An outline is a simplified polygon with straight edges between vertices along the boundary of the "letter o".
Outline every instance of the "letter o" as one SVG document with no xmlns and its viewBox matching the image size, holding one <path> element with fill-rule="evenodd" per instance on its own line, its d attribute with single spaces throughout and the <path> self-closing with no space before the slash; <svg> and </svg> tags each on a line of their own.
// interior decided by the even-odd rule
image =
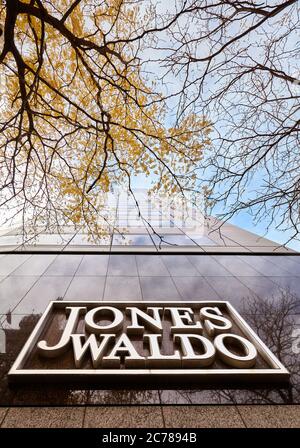
<svg viewBox="0 0 300 448">
<path fill-rule="evenodd" d="M 241 336 L 228 333 L 219 334 L 215 339 L 214 342 L 217 352 L 222 361 L 230 366 L 238 368 L 249 368 L 253 367 L 256 361 L 257 355 L 257 351 L 254 345 L 249 341 Z M 244 356 L 240 356 L 233 353 L 226 347 L 224 341 L 225 339 L 233 341 L 238 341 L 240 345 L 242 345 L 243 349 L 246 354 Z"/>
<path fill-rule="evenodd" d="M 92 333 L 98 334 L 103 333 L 111 333 L 112 329 L 116 331 L 122 328 L 123 324 L 123 320 L 124 318 L 123 313 L 118 309 L 113 307 L 105 306 L 101 307 L 98 307 L 91 310 L 86 314 L 85 319 L 85 324 L 86 330 Z M 113 314 L 113 320 L 110 324 L 104 325 L 99 325 L 95 323 L 95 316 L 98 312 L 103 314 L 108 312 Z"/>
</svg>

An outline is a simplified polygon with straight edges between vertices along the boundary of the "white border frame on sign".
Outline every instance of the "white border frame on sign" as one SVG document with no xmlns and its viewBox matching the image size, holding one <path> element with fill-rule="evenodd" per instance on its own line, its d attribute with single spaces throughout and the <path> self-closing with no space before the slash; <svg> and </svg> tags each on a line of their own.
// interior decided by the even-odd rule
<svg viewBox="0 0 300 448">
<path fill-rule="evenodd" d="M 180 381 L 189 379 L 200 383 L 219 382 L 229 381 L 230 383 L 251 382 L 285 382 L 290 378 L 290 373 L 268 348 L 228 301 L 194 301 L 190 302 L 172 301 L 162 301 L 158 302 L 148 301 L 51 301 L 47 307 L 15 361 L 8 374 L 9 382 L 30 382 L 36 380 L 51 381 L 75 381 L 82 380 L 95 381 L 99 378 L 109 380 L 125 377 L 133 381 L 137 379 L 149 379 L 149 383 L 161 379 L 174 379 Z M 97 305 L 110 306 L 122 309 L 128 306 L 138 306 L 144 308 L 150 306 L 179 306 L 192 307 L 196 305 L 215 306 L 226 306 L 226 310 L 229 316 L 242 332 L 255 346 L 258 353 L 270 367 L 266 369 L 237 369 L 233 368 L 223 369 L 149 369 L 23 369 L 25 364 L 40 336 L 48 324 L 48 320 L 54 308 L 64 308 L 68 306 L 83 306 L 92 307 Z"/>
</svg>

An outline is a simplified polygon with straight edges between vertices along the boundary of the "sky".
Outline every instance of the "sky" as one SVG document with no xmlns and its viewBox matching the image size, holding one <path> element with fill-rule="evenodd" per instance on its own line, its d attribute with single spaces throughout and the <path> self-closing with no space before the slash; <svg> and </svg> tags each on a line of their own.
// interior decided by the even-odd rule
<svg viewBox="0 0 300 448">
<path fill-rule="evenodd" d="M 269 223 L 267 218 L 259 223 L 255 223 L 254 218 L 246 210 L 233 217 L 230 222 L 240 227 L 270 239 L 278 243 L 284 244 L 291 236 L 291 232 L 284 232 L 276 230 L 276 222 L 270 224 L 270 228 L 267 232 L 267 226 Z M 175 91 L 180 85 L 182 81 L 180 77 L 169 74 L 165 81 L 168 92 Z M 145 179 L 143 176 L 138 176 L 133 179 L 133 186 L 136 188 L 146 188 L 150 186 L 152 178 Z M 152 72 L 153 79 L 157 78 L 165 72 L 159 63 L 154 61 L 146 67 Z M 166 2 L 158 1 L 156 2 L 160 9 L 161 13 L 167 10 L 170 12 L 175 2 Z M 300 250 L 300 241 L 293 241 L 288 244 L 288 246 L 296 250 Z M 143 51 L 145 60 L 153 56 L 153 49 Z M 166 34 L 161 34 L 161 44 L 164 40 L 164 45 L 169 45 L 170 43 Z M 171 124 L 173 117 L 171 113 L 167 116 L 166 125 Z M 175 109 L 176 101 L 174 98 L 170 104 L 170 107 Z M 225 211 L 220 208 L 215 210 L 215 214 L 222 213 Z M 156 55 L 158 57 L 163 55 L 163 50 Z M 1 94 L 3 88 L 0 77 L 0 84 Z M 2 44 L 0 37 L 0 48 Z M 296 86 L 299 90 L 300 90 L 300 86 Z"/>
<path fill-rule="evenodd" d="M 267 216 L 258 223 L 256 223 L 254 217 L 256 211 L 254 207 L 251 214 L 246 211 L 241 212 L 230 219 L 231 223 L 281 244 L 285 244 L 292 236 L 293 231 L 283 231 L 276 229 L 277 222 L 270 222 Z M 148 65 L 154 76 L 158 78 L 164 73 L 163 67 L 155 61 L 155 56 L 158 58 L 164 55 L 164 51 L 160 50 L 156 56 L 152 49 L 144 52 L 144 56 L 146 60 L 148 56 L 154 61 Z M 263 59 L 264 53 L 260 54 L 260 42 L 258 34 L 252 33 L 249 39 L 249 52 L 256 60 Z M 171 73 L 165 78 L 166 92 L 168 93 L 176 91 L 180 86 L 183 80 Z M 248 191 L 254 193 L 256 185 L 261 186 L 264 180 L 262 172 L 257 172 L 252 180 L 247 187 Z M 278 31 L 278 16 L 274 20 L 276 26 L 270 21 L 265 25 L 263 38 L 268 35 L 270 36 Z M 289 33 L 289 38 L 285 44 L 287 49 L 296 48 L 299 35 L 295 29 L 293 33 Z M 165 33 L 160 34 L 161 39 L 158 45 L 161 47 L 170 47 L 172 44 Z M 297 61 L 291 61 L 286 57 L 286 62 L 281 61 L 288 74 L 292 69 Z M 296 250 L 300 250 L 300 241 L 293 240 L 286 245 Z M 221 205 L 214 210 L 214 215 L 222 214 L 227 210 Z M 204 87 L 213 93 L 215 87 L 213 79 Z M 145 180 L 139 177 L 135 182 L 136 186 L 141 186 L 145 185 Z M 199 54 L 204 55 L 210 50 L 203 45 L 199 50 Z M 174 97 L 170 104 L 171 109 L 176 110 L 176 100 Z M 300 86 L 291 86 L 295 94 L 299 94 L 300 90 Z M 156 2 L 163 12 L 167 5 L 162 2 Z M 165 123 L 168 125 L 172 122 L 173 117 L 170 113 Z M 166 10 L 170 10 L 175 3 L 170 1 Z M 189 32 L 193 34 L 193 23 L 189 27 Z M 279 25 L 284 30 L 285 24 L 280 22 Z M 214 116 L 207 117 L 214 122 Z M 201 104 L 198 104 L 198 110 L 201 110 Z M 295 77 L 295 71 L 291 74 Z M 223 81 L 218 79 L 218 83 Z"/>
</svg>

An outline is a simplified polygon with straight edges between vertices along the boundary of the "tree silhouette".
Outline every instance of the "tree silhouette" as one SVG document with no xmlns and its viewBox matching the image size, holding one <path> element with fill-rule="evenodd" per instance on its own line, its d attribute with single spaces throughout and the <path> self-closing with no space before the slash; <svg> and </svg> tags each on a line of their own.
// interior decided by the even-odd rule
<svg viewBox="0 0 300 448">
<path fill-rule="evenodd" d="M 209 202 L 223 212 L 221 217 L 229 219 L 238 212 L 245 210 L 252 213 L 255 219 L 284 230 L 290 230 L 291 238 L 298 236 L 300 227 L 299 212 L 299 111 L 300 86 L 299 63 L 299 9 L 297 0 L 246 1 L 242 0 L 231 0 L 216 2 L 211 0 L 197 1 L 177 0 L 177 11 L 182 11 L 180 20 L 176 20 L 168 29 L 168 38 L 165 45 L 161 44 L 167 54 L 157 57 L 165 68 L 164 76 L 169 73 L 182 80 L 177 93 L 179 97 L 178 118 L 182 117 L 189 110 L 204 113 L 213 121 L 212 149 L 205 161 L 199 181 L 206 183 Z"/>
<path fill-rule="evenodd" d="M 132 188 L 132 177 L 138 174 L 155 176 L 155 188 L 183 194 L 195 187 L 194 171 L 208 143 L 209 123 L 202 117 L 191 114 L 185 117 L 175 126 L 165 127 L 165 101 L 161 94 L 155 91 L 155 85 L 142 74 L 139 54 L 142 50 L 141 36 L 136 37 L 137 30 L 141 30 L 151 15 L 151 10 L 140 10 L 137 3 L 117 0 L 107 2 L 54 0 L 45 2 L 39 0 L 29 1 L 10 0 L 3 3 L 0 10 L 3 32 L 0 56 L 1 77 L 3 89 L 0 124 L 0 146 L 1 208 L 9 207 L 9 218 L 22 214 L 23 225 L 72 223 L 76 226 L 84 226 L 93 234 L 100 234 L 107 217 L 102 211 L 104 202 L 102 194 L 108 192 L 112 184 L 122 185 L 134 195 Z"/>
</svg>

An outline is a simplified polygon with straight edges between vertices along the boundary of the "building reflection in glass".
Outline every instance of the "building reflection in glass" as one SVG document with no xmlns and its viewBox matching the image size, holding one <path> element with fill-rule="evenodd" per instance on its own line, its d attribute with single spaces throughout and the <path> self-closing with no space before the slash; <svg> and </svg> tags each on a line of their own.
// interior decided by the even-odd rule
<svg viewBox="0 0 300 448">
<path fill-rule="evenodd" d="M 162 404 L 180 403 L 201 404 L 206 403 L 225 404 L 294 404 L 300 402 L 300 364 L 299 359 L 300 355 L 299 346 L 300 339 L 299 334 L 300 323 L 299 306 L 299 299 L 287 289 L 269 298 L 262 299 L 256 295 L 252 295 L 243 299 L 242 316 L 263 341 L 291 373 L 290 384 L 282 387 L 267 385 L 263 387 L 239 388 L 226 389 L 219 387 L 212 390 L 204 389 L 161 391 Z"/>
</svg>

